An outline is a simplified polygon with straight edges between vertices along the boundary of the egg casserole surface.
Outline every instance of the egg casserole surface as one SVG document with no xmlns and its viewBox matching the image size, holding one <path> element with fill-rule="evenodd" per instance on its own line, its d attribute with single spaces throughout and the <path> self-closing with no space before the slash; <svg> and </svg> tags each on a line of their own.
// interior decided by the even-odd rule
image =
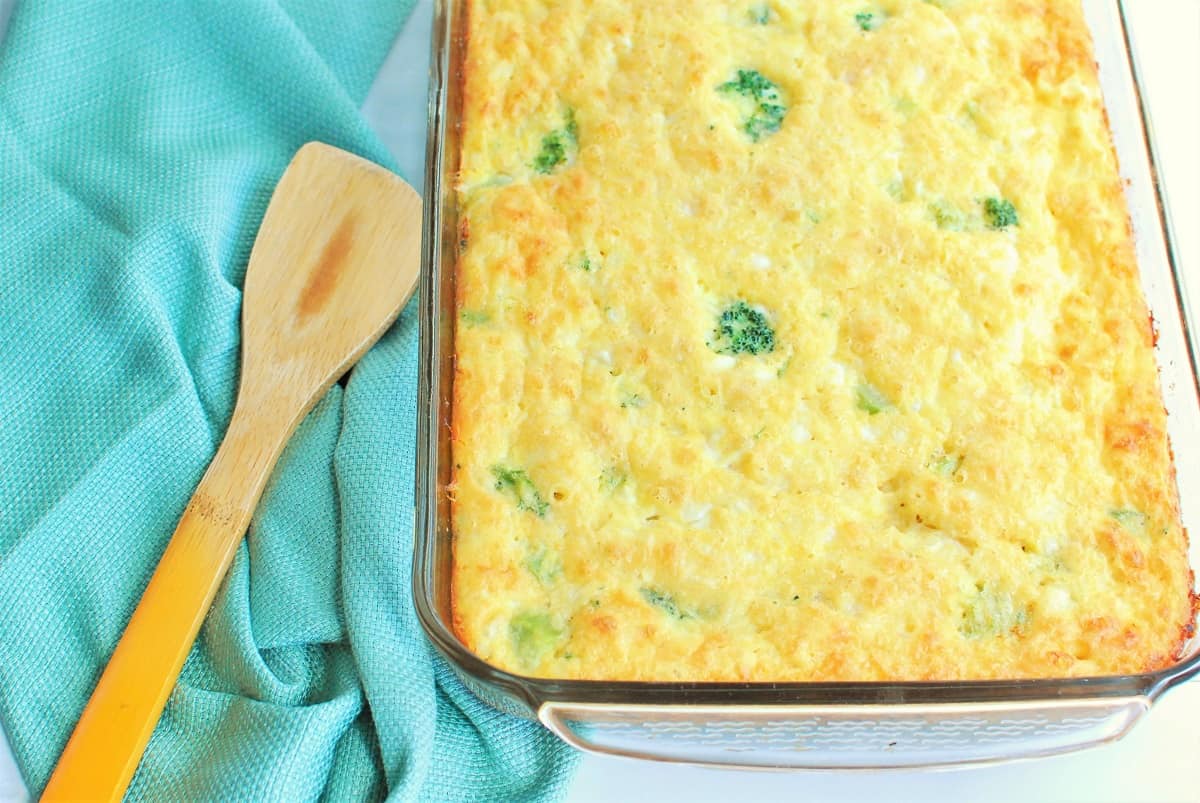
<svg viewBox="0 0 1200 803">
<path fill-rule="evenodd" d="M 1139 672 L 1171 664 L 1191 630 L 1195 606 L 1145 300 L 1086 25 L 1078 0 L 772 0 L 765 2 L 566 0 L 471 0 L 464 71 L 452 437 L 453 608 L 457 635 L 486 661 L 520 674 L 562 678 L 722 681 L 1020 678 Z"/>
</svg>

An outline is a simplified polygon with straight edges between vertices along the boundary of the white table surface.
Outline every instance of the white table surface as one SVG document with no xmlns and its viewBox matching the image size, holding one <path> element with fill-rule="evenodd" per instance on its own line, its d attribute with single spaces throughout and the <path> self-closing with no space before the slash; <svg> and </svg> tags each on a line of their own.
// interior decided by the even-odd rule
<svg viewBox="0 0 1200 803">
<path fill-rule="evenodd" d="M 898 771 L 867 773 L 758 773 L 712 770 L 586 755 L 568 796 L 571 801 L 653 800 L 658 803 L 733 800 L 837 801 L 843 803 L 893 801 L 1008 803 L 1135 801 L 1200 803 L 1200 684 L 1197 680 L 1173 691 L 1124 739 L 1114 744 L 1059 757 L 983 768 L 940 772 Z M 1200 126 L 1200 0 L 1126 0 L 1135 46 L 1140 61 L 1177 236 L 1178 253 L 1194 303 L 1200 305 Z M 418 186 L 423 172 L 427 62 L 432 0 L 419 0 L 417 10 L 396 42 L 363 110 L 396 157 L 403 175 Z M 28 798 L 0 730 L 0 802 Z M 13 1 L 0 0 L 0 38 Z"/>
</svg>

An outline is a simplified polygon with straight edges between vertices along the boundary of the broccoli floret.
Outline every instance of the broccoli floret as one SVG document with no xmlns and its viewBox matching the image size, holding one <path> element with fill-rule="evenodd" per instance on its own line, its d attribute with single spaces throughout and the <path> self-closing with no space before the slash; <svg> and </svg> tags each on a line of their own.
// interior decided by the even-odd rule
<svg viewBox="0 0 1200 803">
<path fill-rule="evenodd" d="M 495 489 L 505 493 L 512 497 L 516 503 L 517 509 L 534 513 L 538 517 L 544 517 L 550 506 L 543 499 L 535 486 L 524 470 L 512 469 L 501 466 L 493 466 L 492 473 L 495 478 Z"/>
<path fill-rule="evenodd" d="M 1019 632 L 1028 624 L 1029 612 L 1027 608 L 1018 608 L 1014 602 L 1012 595 L 983 588 L 964 610 L 959 627 L 960 633 L 969 638 L 982 638 L 1004 636 L 1014 632 Z"/>
<path fill-rule="evenodd" d="M 533 161 L 532 166 L 539 174 L 550 174 L 557 167 L 567 162 L 570 153 L 578 147 L 578 129 L 573 110 L 568 110 L 564 127 L 550 132 L 543 137 L 540 151 Z"/>
<path fill-rule="evenodd" d="M 874 31 L 883 23 L 883 16 L 870 11 L 861 11 L 855 14 L 855 21 L 860 29 L 865 32 Z"/>
<path fill-rule="evenodd" d="M 476 310 L 464 310 L 460 313 L 460 317 L 463 323 L 469 326 L 481 325 L 486 323 L 490 320 L 490 316 L 486 311 Z"/>
<path fill-rule="evenodd" d="M 988 197 L 983 202 L 984 212 L 988 227 L 997 230 L 1019 225 L 1017 212 L 1012 202 L 1004 198 Z"/>
<path fill-rule="evenodd" d="M 598 261 L 593 261 L 587 251 L 583 251 L 572 257 L 565 263 L 567 267 L 576 269 L 589 273 L 602 267 Z"/>
<path fill-rule="evenodd" d="M 644 587 L 639 590 L 643 598 L 652 605 L 658 608 L 671 617 L 680 620 L 692 618 L 690 613 L 681 608 L 674 598 L 670 594 L 651 587 Z"/>
<path fill-rule="evenodd" d="M 761 3 L 750 8 L 749 15 L 751 22 L 760 25 L 767 25 L 770 21 L 771 9 L 768 3 Z"/>
<path fill-rule="evenodd" d="M 856 406 L 870 415 L 875 415 L 892 406 L 892 402 L 879 390 L 869 383 L 863 382 L 856 387 Z"/>
<path fill-rule="evenodd" d="M 729 305 L 721 314 L 712 339 L 708 344 L 716 353 L 729 355 L 746 354 L 755 355 L 772 352 L 775 347 L 775 334 L 765 315 L 741 300 Z"/>
<path fill-rule="evenodd" d="M 946 476 L 952 476 L 957 473 L 962 464 L 963 456 L 959 454 L 943 454 L 935 456 L 930 464 L 930 468 L 937 473 Z"/>
<path fill-rule="evenodd" d="M 556 131 L 543 136 L 541 149 L 534 161 L 533 166 L 539 173 L 548 174 L 556 167 L 566 161 L 566 145 L 562 132 Z"/>
<path fill-rule="evenodd" d="M 639 394 L 635 393 L 625 393 L 621 395 L 620 403 L 620 407 L 624 409 L 640 409 L 646 406 L 646 399 Z"/>
<path fill-rule="evenodd" d="M 529 556 L 524 565 L 541 584 L 548 585 L 562 574 L 562 565 L 557 555 L 543 546 Z"/>
<path fill-rule="evenodd" d="M 1134 535 L 1143 536 L 1146 534 L 1149 521 L 1148 516 L 1141 511 L 1132 509 L 1113 509 L 1108 514 L 1114 519 L 1127 531 Z"/>
<path fill-rule="evenodd" d="M 961 210 L 946 200 L 942 199 L 929 204 L 929 208 L 939 228 L 954 231 L 962 231 L 966 225 L 966 217 Z"/>
<path fill-rule="evenodd" d="M 547 653 L 552 651 L 563 635 L 563 630 L 554 624 L 547 612 L 525 611 L 514 616 L 510 622 L 510 635 L 515 652 L 522 663 L 527 666 L 536 666 Z"/>
<path fill-rule="evenodd" d="M 612 494 L 617 490 L 626 482 L 627 476 L 624 471 L 616 466 L 609 466 L 602 470 L 599 479 L 600 488 Z"/>
<path fill-rule="evenodd" d="M 757 142 L 763 137 L 780 129 L 787 110 L 778 86 L 756 70 L 739 69 L 736 78 L 719 86 L 719 91 L 744 97 L 753 102 L 753 108 L 743 124 L 743 129 L 753 142 Z"/>
<path fill-rule="evenodd" d="M 962 112 L 972 123 L 978 123 L 982 113 L 980 108 L 977 102 L 973 100 L 969 100 L 963 103 Z"/>
</svg>

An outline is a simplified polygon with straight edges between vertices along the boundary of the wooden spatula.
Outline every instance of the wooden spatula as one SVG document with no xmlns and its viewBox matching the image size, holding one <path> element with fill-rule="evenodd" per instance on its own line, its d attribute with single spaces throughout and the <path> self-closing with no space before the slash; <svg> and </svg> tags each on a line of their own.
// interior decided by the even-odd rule
<svg viewBox="0 0 1200 803">
<path fill-rule="evenodd" d="M 388 327 L 412 292 L 418 278 L 421 212 L 420 198 L 405 182 L 382 168 L 325 144 L 309 143 L 297 153 L 276 188 L 254 244 L 245 281 L 242 315 L 242 362 L 238 397 L 225 437 L 198 486 L 43 793 L 43 800 L 118 800 L 123 796 L 270 474 L 288 438 L 309 409 Z"/>
</svg>

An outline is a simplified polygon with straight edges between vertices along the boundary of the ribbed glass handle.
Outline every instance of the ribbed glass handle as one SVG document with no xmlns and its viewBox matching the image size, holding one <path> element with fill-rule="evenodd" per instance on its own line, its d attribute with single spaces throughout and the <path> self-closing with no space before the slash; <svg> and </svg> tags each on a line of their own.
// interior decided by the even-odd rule
<svg viewBox="0 0 1200 803">
<path fill-rule="evenodd" d="M 1094 700 L 981 704 L 814 706 L 645 706 L 545 703 L 538 712 L 543 724 L 572 746 L 596 753 L 719 766 L 754 768 L 865 768 L 927 767 L 973 764 L 1062 753 L 1120 738 L 1146 712 L 1150 701 L 1140 696 Z"/>
</svg>

